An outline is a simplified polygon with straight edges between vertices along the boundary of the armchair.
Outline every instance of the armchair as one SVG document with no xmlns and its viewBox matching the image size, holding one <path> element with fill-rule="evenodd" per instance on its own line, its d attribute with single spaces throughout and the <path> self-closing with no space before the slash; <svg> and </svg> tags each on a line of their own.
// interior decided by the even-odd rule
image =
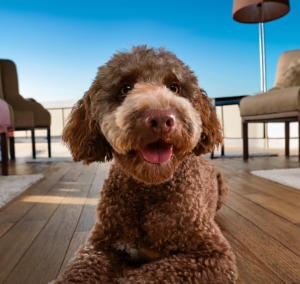
<svg viewBox="0 0 300 284">
<path fill-rule="evenodd" d="M 289 122 L 298 122 L 298 154 L 299 152 L 298 160 L 300 163 L 300 49 L 297 50 L 287 51 L 281 54 L 277 66 L 275 82 L 274 87 L 265 93 L 261 93 L 243 98 L 240 102 L 240 111 L 242 119 L 243 129 L 243 157 L 246 161 L 249 157 L 248 142 L 248 123 L 285 122 L 285 155 L 289 156 L 290 151 L 289 146 L 289 139 L 290 135 Z"/>
<path fill-rule="evenodd" d="M 32 99 L 24 99 L 19 93 L 17 71 L 16 66 L 13 61 L 9 60 L 0 59 L 0 84 L 2 83 L 3 98 L 7 103 L 12 108 L 14 116 L 14 131 L 23 130 L 31 130 L 32 146 L 32 154 L 34 159 L 36 158 L 35 141 L 35 129 L 47 129 L 48 155 L 51 158 L 51 138 L 50 134 L 51 116 L 47 110 L 43 108 L 43 106 Z M 12 160 L 14 160 L 15 156 L 14 137 L 10 137 L 10 155 Z"/>
</svg>

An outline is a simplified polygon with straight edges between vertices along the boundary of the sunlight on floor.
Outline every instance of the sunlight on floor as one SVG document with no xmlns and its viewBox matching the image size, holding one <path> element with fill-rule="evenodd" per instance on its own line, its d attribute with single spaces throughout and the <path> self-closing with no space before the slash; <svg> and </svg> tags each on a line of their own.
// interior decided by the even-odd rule
<svg viewBox="0 0 300 284">
<path fill-rule="evenodd" d="M 50 196 L 40 196 L 37 195 L 33 196 L 29 196 L 23 197 L 21 201 L 23 202 L 34 203 L 53 204 L 61 204 L 80 205 L 97 205 L 98 201 L 98 198 L 90 198 L 70 197 Z"/>
</svg>

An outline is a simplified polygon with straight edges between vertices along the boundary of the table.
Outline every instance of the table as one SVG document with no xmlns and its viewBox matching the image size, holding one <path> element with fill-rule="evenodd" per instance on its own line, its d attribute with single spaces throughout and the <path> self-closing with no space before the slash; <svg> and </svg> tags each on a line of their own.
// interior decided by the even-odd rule
<svg viewBox="0 0 300 284">
<path fill-rule="evenodd" d="M 222 125 L 224 126 L 223 107 L 223 106 L 232 105 L 239 105 L 241 99 L 247 96 L 248 95 L 244 95 L 240 96 L 224 97 L 212 98 L 212 100 L 214 107 L 220 106 L 221 108 L 222 106 L 222 118 L 221 116 Z M 221 156 L 225 156 L 225 152 L 224 141 L 221 146 Z M 211 155 L 211 159 L 215 158 L 214 157 L 214 152 L 212 152 Z"/>
</svg>

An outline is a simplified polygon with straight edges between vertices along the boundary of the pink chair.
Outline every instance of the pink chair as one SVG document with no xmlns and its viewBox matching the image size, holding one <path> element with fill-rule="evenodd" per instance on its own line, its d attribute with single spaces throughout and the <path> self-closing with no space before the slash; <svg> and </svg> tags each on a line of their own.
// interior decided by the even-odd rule
<svg viewBox="0 0 300 284">
<path fill-rule="evenodd" d="M 2 175 L 8 175 L 8 150 L 7 139 L 8 141 L 7 135 L 8 129 L 11 128 L 12 123 L 11 120 L 11 112 L 10 112 L 8 104 L 4 101 L 0 99 L 0 126 L 1 142 L 1 146 L 2 166 Z"/>
<path fill-rule="evenodd" d="M 44 108 L 41 104 L 32 99 L 24 99 L 19 93 L 18 80 L 17 67 L 13 61 L 5 59 L 0 59 L 0 98 L 4 100 L 11 108 L 14 117 L 13 126 L 15 131 L 31 131 L 32 147 L 32 154 L 34 159 L 36 158 L 35 139 L 35 129 L 47 129 L 48 155 L 51 158 L 51 136 L 50 134 L 51 118 L 50 112 Z M 9 138 L 10 142 L 10 156 L 13 161 L 15 158 L 14 136 L 12 134 Z"/>
</svg>

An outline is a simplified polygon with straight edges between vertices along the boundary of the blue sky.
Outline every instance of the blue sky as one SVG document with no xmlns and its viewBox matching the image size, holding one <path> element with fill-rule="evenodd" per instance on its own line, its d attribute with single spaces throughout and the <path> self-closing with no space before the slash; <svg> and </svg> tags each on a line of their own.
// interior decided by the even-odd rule
<svg viewBox="0 0 300 284">
<path fill-rule="evenodd" d="M 18 69 L 20 93 L 25 97 L 32 97 L 41 102 L 60 100 L 77 100 L 87 91 L 97 72 L 97 67 L 107 62 L 113 53 L 118 50 L 129 50 L 132 45 L 147 44 L 152 47 L 164 47 L 173 52 L 188 65 L 196 73 L 200 84 L 207 92 L 210 97 L 234 96 L 254 93 L 260 91 L 258 25 L 237 23 L 232 18 L 232 0 L 193 0 L 179 1 L 153 0 L 149 1 L 137 0 L 23 0 L 0 0 L 0 57 L 15 61 Z M 267 87 L 271 88 L 274 82 L 277 59 L 283 51 L 300 48 L 300 0 L 290 0 L 291 11 L 284 17 L 265 24 L 266 55 L 267 63 Z"/>
</svg>

